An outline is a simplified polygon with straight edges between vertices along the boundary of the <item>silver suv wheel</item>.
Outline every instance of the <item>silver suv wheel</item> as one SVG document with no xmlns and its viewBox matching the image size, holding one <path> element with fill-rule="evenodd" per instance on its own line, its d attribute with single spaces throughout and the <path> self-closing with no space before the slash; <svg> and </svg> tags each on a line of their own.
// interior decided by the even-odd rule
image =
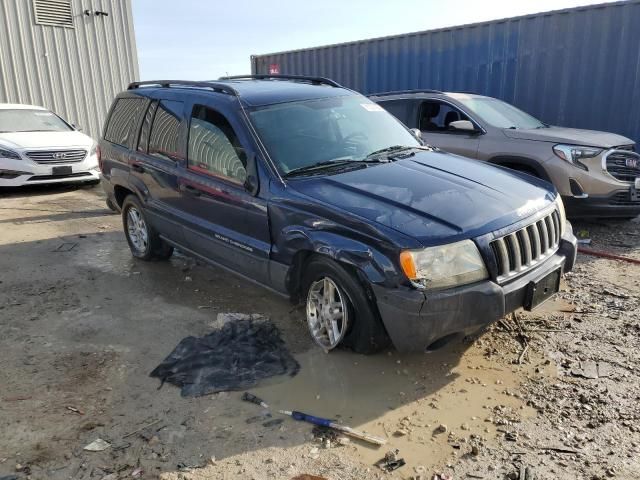
<svg viewBox="0 0 640 480">
<path fill-rule="evenodd" d="M 147 251 L 149 242 L 149 234 L 147 226 L 142 216 L 135 206 L 130 206 L 127 212 L 127 232 L 132 245 L 141 254 Z"/>
<path fill-rule="evenodd" d="M 323 277 L 310 285 L 307 298 L 307 319 L 310 332 L 315 342 L 327 350 L 335 348 L 343 340 L 348 328 L 348 312 L 346 300 L 343 293 L 333 280 L 328 277 Z"/>
</svg>

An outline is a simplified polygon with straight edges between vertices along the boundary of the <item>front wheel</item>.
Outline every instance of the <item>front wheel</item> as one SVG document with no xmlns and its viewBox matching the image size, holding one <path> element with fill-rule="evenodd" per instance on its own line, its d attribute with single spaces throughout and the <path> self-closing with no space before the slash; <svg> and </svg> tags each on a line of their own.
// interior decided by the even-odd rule
<svg viewBox="0 0 640 480">
<path fill-rule="evenodd" d="M 123 225 L 126 238 L 133 256 L 148 261 L 154 259 L 167 259 L 173 254 L 173 248 L 161 239 L 148 223 L 141 203 L 134 195 L 129 195 L 123 203 L 122 212 Z"/>
<path fill-rule="evenodd" d="M 302 285 L 306 300 L 306 311 L 308 327 L 314 342 L 326 350 L 331 350 L 341 345 L 350 348 L 358 353 L 369 354 L 377 352 L 389 346 L 390 342 L 376 309 L 356 275 L 340 264 L 328 258 L 315 257 L 306 265 Z"/>
</svg>

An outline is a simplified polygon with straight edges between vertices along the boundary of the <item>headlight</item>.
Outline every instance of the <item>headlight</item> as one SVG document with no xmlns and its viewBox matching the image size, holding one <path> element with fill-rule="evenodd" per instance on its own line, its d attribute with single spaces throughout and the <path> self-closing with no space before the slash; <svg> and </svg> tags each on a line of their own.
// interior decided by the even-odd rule
<svg viewBox="0 0 640 480">
<path fill-rule="evenodd" d="M 97 150 L 98 144 L 94 142 L 89 152 L 89 156 L 92 156 L 96 154 L 97 152 Z"/>
<path fill-rule="evenodd" d="M 21 160 L 21 159 L 20 155 L 16 152 L 15 151 L 4 148 L 0 148 L 0 158 L 10 159 L 15 160 Z"/>
<path fill-rule="evenodd" d="M 561 197 L 558 193 L 555 202 L 559 212 L 560 218 L 560 223 L 561 221 L 560 227 L 561 237 L 564 233 L 566 228 L 567 217 L 566 219 L 566 214 L 563 202 Z"/>
<path fill-rule="evenodd" d="M 554 154 L 560 158 L 576 166 L 585 170 L 589 169 L 579 161 L 580 159 L 597 157 L 603 150 L 598 148 L 580 146 L 559 144 L 554 146 L 553 149 Z"/>
<path fill-rule="evenodd" d="M 417 286 L 422 288 L 435 289 L 468 284 L 488 278 L 488 272 L 476 246 L 471 240 L 464 240 L 456 243 L 417 250 L 408 250 L 401 252 L 400 262 L 405 275 Z"/>
</svg>

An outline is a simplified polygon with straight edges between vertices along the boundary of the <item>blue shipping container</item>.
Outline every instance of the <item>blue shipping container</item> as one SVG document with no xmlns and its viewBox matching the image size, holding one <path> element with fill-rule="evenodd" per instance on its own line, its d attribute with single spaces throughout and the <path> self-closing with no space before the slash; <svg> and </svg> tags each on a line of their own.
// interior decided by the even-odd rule
<svg viewBox="0 0 640 480">
<path fill-rule="evenodd" d="M 251 57 L 252 72 L 311 75 L 329 77 L 348 87 L 367 94 L 395 90 L 429 88 L 447 91 L 473 92 L 499 98 L 513 104 L 550 124 L 615 132 L 640 142 L 640 0 L 626 1 L 543 13 L 469 25 Z"/>
</svg>

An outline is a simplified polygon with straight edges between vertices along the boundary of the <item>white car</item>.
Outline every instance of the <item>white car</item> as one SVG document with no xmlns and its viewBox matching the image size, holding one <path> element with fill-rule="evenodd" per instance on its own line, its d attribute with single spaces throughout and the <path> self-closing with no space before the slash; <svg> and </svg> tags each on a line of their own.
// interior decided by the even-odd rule
<svg viewBox="0 0 640 480">
<path fill-rule="evenodd" d="M 101 180 L 97 153 L 97 144 L 93 139 L 77 130 L 54 113 L 42 107 L 17 104 L 0 104 L 0 187 L 13 187 L 36 184 L 70 182 L 86 182 L 96 184 Z"/>
</svg>

